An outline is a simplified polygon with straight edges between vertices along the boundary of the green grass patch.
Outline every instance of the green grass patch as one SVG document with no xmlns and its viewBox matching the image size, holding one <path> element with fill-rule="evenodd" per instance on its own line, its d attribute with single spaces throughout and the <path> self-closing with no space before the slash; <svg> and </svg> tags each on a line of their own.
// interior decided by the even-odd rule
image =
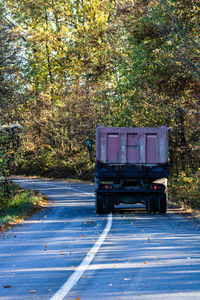
<svg viewBox="0 0 200 300">
<path fill-rule="evenodd" d="M 21 223 L 23 220 L 29 217 L 33 214 L 38 211 L 43 207 L 44 207 L 46 202 L 44 198 L 39 192 L 30 190 L 24 190 L 15 185 L 12 185 L 12 192 L 9 197 L 9 198 L 1 200 L 0 219 L 0 231 L 3 231 L 13 225 Z M 1 190 L 2 187 L 0 185 L 0 196 L 2 197 L 3 194 Z"/>
</svg>

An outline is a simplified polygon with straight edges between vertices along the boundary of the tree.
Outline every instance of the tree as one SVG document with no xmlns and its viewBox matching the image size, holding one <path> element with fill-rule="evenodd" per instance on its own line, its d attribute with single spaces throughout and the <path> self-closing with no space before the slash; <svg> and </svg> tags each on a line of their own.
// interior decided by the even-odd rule
<svg viewBox="0 0 200 300">
<path fill-rule="evenodd" d="M 22 75 L 21 71 L 21 67 L 22 61 L 20 57 L 21 51 L 21 46 L 17 34 L 13 31 L 13 27 L 11 22 L 7 18 L 5 6 L 1 2 L 0 7 L 0 118 L 2 124 L 18 120 L 17 119 L 17 107 L 19 103 L 22 103 L 22 86 L 20 92 L 21 79 Z"/>
</svg>

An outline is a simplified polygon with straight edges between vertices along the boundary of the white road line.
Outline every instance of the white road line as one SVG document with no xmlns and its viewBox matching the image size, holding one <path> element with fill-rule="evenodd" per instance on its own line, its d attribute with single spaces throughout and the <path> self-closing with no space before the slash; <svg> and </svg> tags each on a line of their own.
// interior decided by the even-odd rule
<svg viewBox="0 0 200 300">
<path fill-rule="evenodd" d="M 74 272 L 69 278 L 63 285 L 54 295 L 50 300 L 60 300 L 64 299 L 75 285 L 86 270 L 94 258 L 100 247 L 103 243 L 109 232 L 112 225 L 112 214 L 109 214 L 108 217 L 106 226 L 99 238 L 91 249 L 87 254 L 87 255 L 80 265 L 77 268 Z"/>
</svg>

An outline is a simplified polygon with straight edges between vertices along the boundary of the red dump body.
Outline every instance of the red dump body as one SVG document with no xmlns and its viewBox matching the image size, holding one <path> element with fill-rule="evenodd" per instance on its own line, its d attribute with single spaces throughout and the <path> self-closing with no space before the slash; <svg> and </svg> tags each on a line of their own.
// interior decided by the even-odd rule
<svg viewBox="0 0 200 300">
<path fill-rule="evenodd" d="M 149 128 L 151 127 L 143 128 L 106 127 L 100 126 L 96 129 L 96 163 L 113 164 L 128 164 L 145 165 L 166 164 L 168 161 L 168 131 L 167 126 L 163 126 L 158 128 Z"/>
</svg>

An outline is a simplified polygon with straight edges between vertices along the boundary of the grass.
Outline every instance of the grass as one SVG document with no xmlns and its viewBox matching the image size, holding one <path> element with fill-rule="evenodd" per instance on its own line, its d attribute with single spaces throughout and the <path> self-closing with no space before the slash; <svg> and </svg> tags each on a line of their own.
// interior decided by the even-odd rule
<svg viewBox="0 0 200 300">
<path fill-rule="evenodd" d="M 11 186 L 11 190 L 12 192 L 9 198 L 5 200 L 3 197 L 2 189 L 0 186 L 0 198 L 1 196 L 0 202 L 1 206 L 0 213 L 0 232 L 1 232 L 7 229 L 12 226 L 20 223 L 25 219 L 26 219 L 45 206 L 46 202 L 46 200 L 39 192 L 30 190 L 24 190 L 20 188 L 17 185 L 13 184 Z"/>
</svg>

